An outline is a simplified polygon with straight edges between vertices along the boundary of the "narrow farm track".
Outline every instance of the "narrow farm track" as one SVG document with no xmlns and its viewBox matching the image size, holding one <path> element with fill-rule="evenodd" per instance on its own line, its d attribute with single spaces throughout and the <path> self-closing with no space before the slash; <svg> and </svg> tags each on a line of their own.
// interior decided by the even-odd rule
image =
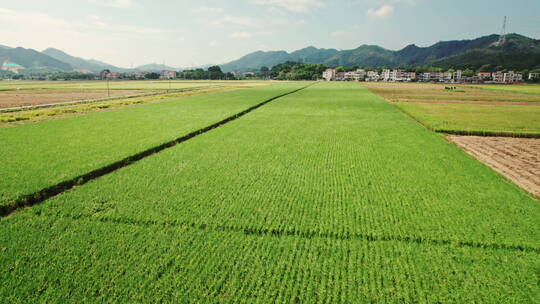
<svg viewBox="0 0 540 304">
<path fill-rule="evenodd" d="M 525 193 L 439 135 L 424 128 L 393 106 L 355 83 L 320 83 L 283 97 L 223 126 L 98 178 L 39 204 L 0 219 L 0 282 L 0 299 L 7 303 L 22 302 L 308 303 L 539 303 L 538 271 L 540 267 L 540 204 Z"/>
<path fill-rule="evenodd" d="M 69 180 L 63 181 L 59 183 L 40 190 L 31 194 L 26 195 L 6 204 L 0 206 L 0 217 L 9 215 L 21 208 L 36 205 L 64 192 L 98 178 L 111 173 L 119 169 L 126 167 L 155 154 L 200 135 L 222 126 L 227 123 L 235 120 L 263 106 L 268 103 L 285 96 L 295 93 L 312 85 L 312 84 L 294 90 L 271 98 L 270 98 L 243 111 L 228 117 L 218 122 L 172 140 L 130 156 L 101 168 L 83 174 Z"/>
</svg>

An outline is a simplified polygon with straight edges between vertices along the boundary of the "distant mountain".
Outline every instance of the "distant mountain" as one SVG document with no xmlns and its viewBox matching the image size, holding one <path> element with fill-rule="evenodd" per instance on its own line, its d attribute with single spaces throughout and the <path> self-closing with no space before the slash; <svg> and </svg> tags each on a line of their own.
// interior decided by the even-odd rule
<svg viewBox="0 0 540 304">
<path fill-rule="evenodd" d="M 490 35 L 471 40 L 460 40 L 439 42 L 429 47 L 419 47 L 412 44 L 398 51 L 394 51 L 373 45 L 364 45 L 352 50 L 319 49 L 314 47 L 310 47 L 290 53 L 284 51 L 258 52 L 251 53 L 236 60 L 221 66 L 224 71 L 255 71 L 264 66 L 270 67 L 286 61 L 299 61 L 324 64 L 328 66 L 397 67 L 402 67 L 424 65 L 432 65 L 447 68 L 451 67 L 462 68 L 478 68 L 489 63 L 495 67 L 499 65 L 509 69 L 526 69 L 540 66 L 540 41 L 516 34 L 509 34 L 502 45 L 498 45 L 500 35 Z"/>
<path fill-rule="evenodd" d="M 510 69 L 523 70 L 533 68 L 540 68 L 540 41 L 516 34 L 511 34 L 506 36 L 504 43 L 500 45 L 496 41 L 487 47 L 481 48 L 471 49 L 463 53 L 439 59 L 434 61 L 433 65 L 445 68 L 451 67 L 460 68 L 478 68 L 485 65 L 491 65 L 492 68 L 499 66 Z"/>
<path fill-rule="evenodd" d="M 72 56 L 60 50 L 53 48 L 49 48 L 41 52 L 47 55 L 58 60 L 62 61 L 71 65 L 73 69 L 84 69 L 89 70 L 93 72 L 99 72 L 105 69 L 117 72 L 123 72 L 128 69 L 119 68 L 115 66 L 95 60 L 88 60 L 81 58 Z"/>
<path fill-rule="evenodd" d="M 153 64 L 148 64 L 139 66 L 135 68 L 136 70 L 150 72 L 156 72 L 164 70 L 178 70 L 178 68 L 173 67 L 162 64 L 158 64 L 152 63 Z"/>
<path fill-rule="evenodd" d="M 32 49 L 27 49 L 20 47 L 15 48 L 0 48 L 0 61 L 8 59 L 24 67 L 29 70 L 36 70 L 59 71 L 72 71 L 73 69 L 70 64 L 61 61 L 42 53 Z"/>
<path fill-rule="evenodd" d="M 11 49 L 11 47 L 3 45 L 0 45 L 0 49 Z"/>
</svg>

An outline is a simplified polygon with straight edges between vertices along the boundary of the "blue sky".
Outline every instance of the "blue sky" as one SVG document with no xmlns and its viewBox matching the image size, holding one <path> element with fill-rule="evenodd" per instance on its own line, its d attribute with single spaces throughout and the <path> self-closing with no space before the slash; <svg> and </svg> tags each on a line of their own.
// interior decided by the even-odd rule
<svg viewBox="0 0 540 304">
<path fill-rule="evenodd" d="M 411 43 L 425 46 L 444 40 L 467 39 L 500 32 L 504 15 L 509 16 L 508 31 L 540 39 L 540 0 L 534 0 L 357 0 L 201 0 L 197 1 L 147 0 L 35 0 L 12 1 L 0 0 L 0 44 L 11 46 L 21 46 L 42 50 L 48 47 L 55 47 L 76 56 L 101 60 L 120 66 L 128 67 L 155 62 L 180 67 L 187 67 L 212 63 L 224 63 L 256 50 L 284 50 L 291 51 L 312 45 L 318 47 L 344 49 L 351 49 L 363 44 L 376 44 L 389 49 L 399 49 Z"/>
</svg>

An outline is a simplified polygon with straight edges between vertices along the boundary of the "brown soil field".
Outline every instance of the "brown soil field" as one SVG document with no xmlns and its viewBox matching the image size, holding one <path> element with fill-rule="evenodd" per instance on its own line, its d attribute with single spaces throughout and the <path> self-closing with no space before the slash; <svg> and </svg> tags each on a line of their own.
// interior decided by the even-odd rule
<svg viewBox="0 0 540 304">
<path fill-rule="evenodd" d="M 107 90 L 68 90 L 64 89 L 60 90 L 44 89 L 38 89 L 34 90 L 22 90 L 0 91 L 0 108 L 8 108 L 26 106 L 31 106 L 57 103 L 74 101 L 106 98 L 108 97 Z M 140 94 L 145 93 L 151 93 L 147 90 L 110 90 L 110 97 L 116 97 Z"/>
<path fill-rule="evenodd" d="M 448 135 L 447 138 L 466 152 L 482 162 L 510 180 L 536 197 L 540 199 L 540 139 L 530 138 L 487 137 L 471 136 L 464 136 Z"/>
<path fill-rule="evenodd" d="M 464 87 L 454 84 L 409 83 L 366 82 L 362 84 L 367 88 L 391 102 L 406 101 L 410 102 L 414 101 L 423 102 L 437 102 L 455 103 L 458 101 L 464 103 L 474 103 L 483 102 L 496 104 L 495 102 L 513 104 L 518 105 L 522 103 L 540 103 L 540 95 L 533 95 L 510 92 Z M 445 90 L 445 87 L 456 87 L 458 90 Z"/>
</svg>

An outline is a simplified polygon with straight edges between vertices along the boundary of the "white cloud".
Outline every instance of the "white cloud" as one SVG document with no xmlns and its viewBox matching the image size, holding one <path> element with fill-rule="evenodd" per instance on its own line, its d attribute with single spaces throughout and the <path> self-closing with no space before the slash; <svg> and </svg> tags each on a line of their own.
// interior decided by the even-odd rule
<svg viewBox="0 0 540 304">
<path fill-rule="evenodd" d="M 92 3 L 103 6 L 117 8 L 122 8 L 124 9 L 133 7 L 135 1 L 131 0 L 88 0 Z"/>
<path fill-rule="evenodd" d="M 129 66 L 133 58 L 127 58 L 135 51 L 148 54 L 164 54 L 171 49 L 170 53 L 174 54 L 173 49 L 180 49 L 183 43 L 185 32 L 179 29 L 168 29 L 127 24 L 112 23 L 98 16 L 92 15 L 77 21 L 72 21 L 48 15 L 40 12 L 15 10 L 0 8 L 0 36 L 6 44 L 39 50 L 51 47 L 55 47 L 73 55 L 85 58 L 94 58 L 115 64 Z M 43 35 L 43 29 L 47 30 L 48 35 Z M 148 62 L 137 62 L 141 64 Z"/>
<path fill-rule="evenodd" d="M 223 10 L 222 8 L 214 7 L 200 7 L 192 10 L 192 12 L 199 13 L 219 13 L 223 12 Z"/>
<path fill-rule="evenodd" d="M 294 12 L 299 13 L 303 13 L 311 11 L 317 9 L 325 7 L 323 1 L 319 0 L 251 0 L 250 2 L 261 5 L 265 5 L 282 8 Z"/>
<path fill-rule="evenodd" d="M 244 16 L 235 16 L 227 15 L 222 18 L 211 22 L 210 25 L 216 27 L 221 27 L 228 24 L 230 25 L 245 26 L 254 26 L 257 24 L 253 18 Z"/>
<path fill-rule="evenodd" d="M 384 5 L 377 9 L 373 9 L 373 8 L 368 9 L 367 14 L 369 17 L 376 18 L 386 18 L 390 17 L 393 13 L 394 11 L 394 7 L 390 5 Z"/>
<path fill-rule="evenodd" d="M 248 32 L 243 31 L 241 32 L 233 32 L 230 36 L 230 38 L 235 39 L 248 39 L 252 37 L 253 36 L 252 34 Z"/>
</svg>

